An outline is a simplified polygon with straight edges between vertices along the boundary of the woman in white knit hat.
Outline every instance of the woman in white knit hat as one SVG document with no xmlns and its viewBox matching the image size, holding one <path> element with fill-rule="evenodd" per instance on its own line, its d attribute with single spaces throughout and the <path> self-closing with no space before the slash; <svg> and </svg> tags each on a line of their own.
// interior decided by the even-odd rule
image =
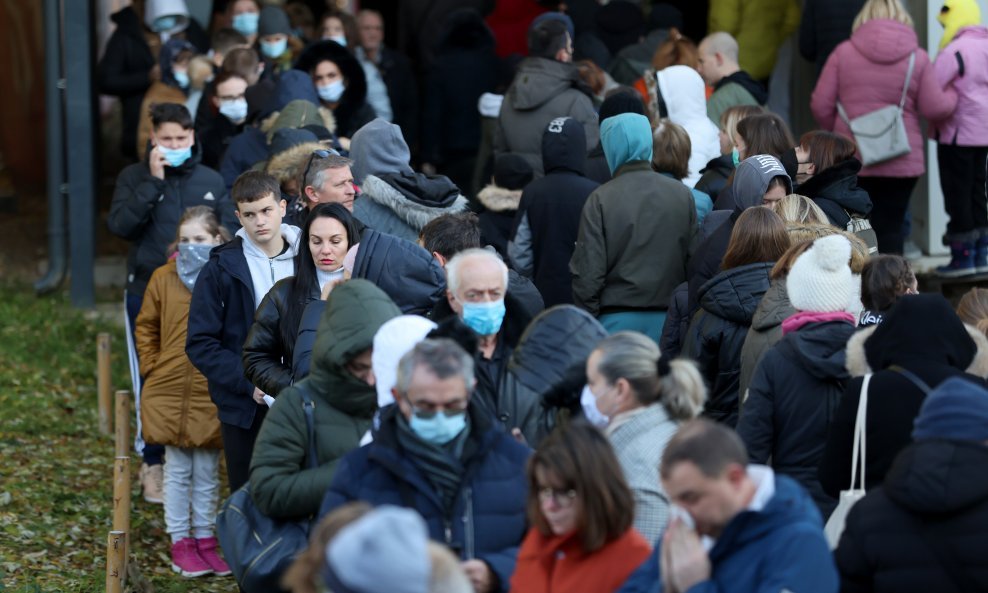
<svg viewBox="0 0 988 593">
<path fill-rule="evenodd" d="M 855 328 L 857 319 L 848 310 L 859 291 L 859 278 L 851 273 L 850 263 L 852 247 L 848 239 L 840 235 L 833 235 L 795 245 L 791 249 L 802 253 L 796 259 L 786 281 L 790 300 L 797 312 L 783 322 L 783 339 L 766 353 L 755 370 L 737 429 L 747 448 L 752 463 L 767 463 L 770 458 L 775 471 L 793 478 L 809 491 L 826 520 L 838 502 L 824 492 L 817 477 L 817 469 L 824 450 L 829 427 L 849 377 L 845 367 L 845 347 Z"/>
</svg>

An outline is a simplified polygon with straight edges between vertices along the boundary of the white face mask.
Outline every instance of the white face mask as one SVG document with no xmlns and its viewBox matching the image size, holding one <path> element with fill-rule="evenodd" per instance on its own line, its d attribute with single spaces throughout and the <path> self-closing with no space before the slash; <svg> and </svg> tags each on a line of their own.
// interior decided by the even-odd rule
<svg viewBox="0 0 988 593">
<path fill-rule="evenodd" d="M 342 80 L 338 80 L 326 85 L 316 87 L 318 95 L 321 99 L 330 103 L 335 103 L 340 99 L 345 90 L 345 86 Z"/>
<path fill-rule="evenodd" d="M 589 385 L 585 385 L 581 393 L 581 405 L 587 420 L 593 425 L 599 428 L 604 428 L 610 423 L 610 419 L 607 415 L 603 414 L 597 406 L 597 398 L 590 389 Z"/>
</svg>

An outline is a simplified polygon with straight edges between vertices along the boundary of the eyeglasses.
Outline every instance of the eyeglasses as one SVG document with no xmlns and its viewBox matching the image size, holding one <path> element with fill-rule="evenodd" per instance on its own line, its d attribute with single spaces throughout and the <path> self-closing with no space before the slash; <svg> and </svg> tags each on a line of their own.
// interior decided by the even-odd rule
<svg viewBox="0 0 988 593">
<path fill-rule="evenodd" d="M 441 413 L 448 418 L 459 416 L 465 413 L 468 405 L 468 399 L 465 395 L 464 398 L 439 406 L 432 404 L 426 404 L 429 408 L 424 408 L 410 402 L 409 403 L 413 413 L 417 417 L 421 419 L 426 420 L 434 418 L 437 414 Z"/>
<path fill-rule="evenodd" d="M 538 491 L 539 500 L 543 503 L 552 500 L 554 504 L 560 507 L 566 508 L 570 507 L 577 496 L 576 490 L 572 489 L 563 491 L 550 488 L 543 488 Z"/>
<path fill-rule="evenodd" d="M 325 149 L 315 149 L 309 158 L 301 179 L 301 186 L 300 191 L 304 191 L 309 172 L 313 162 L 316 158 L 323 159 L 327 158 L 332 155 L 340 156 L 336 151 Z"/>
</svg>

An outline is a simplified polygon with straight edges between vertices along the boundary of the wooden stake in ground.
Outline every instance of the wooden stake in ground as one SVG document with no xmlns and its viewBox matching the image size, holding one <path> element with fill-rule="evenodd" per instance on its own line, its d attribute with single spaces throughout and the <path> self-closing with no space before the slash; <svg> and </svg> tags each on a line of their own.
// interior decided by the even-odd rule
<svg viewBox="0 0 988 593">
<path fill-rule="evenodd" d="M 97 380 L 99 424 L 100 433 L 106 435 L 112 434 L 111 417 L 111 383 L 110 348 L 110 334 L 101 332 L 97 337 L 98 371 Z"/>
<path fill-rule="evenodd" d="M 115 404 L 115 457 L 129 456 L 130 440 L 130 392 L 126 390 L 118 390 L 115 394 L 116 401 Z"/>
<path fill-rule="evenodd" d="M 123 590 L 123 583 L 125 574 L 126 548 L 125 544 L 126 534 L 121 531 L 111 531 L 108 536 L 107 549 L 106 582 L 106 593 L 121 593 Z"/>
<path fill-rule="evenodd" d="M 120 456 L 115 458 L 114 469 L 113 496 L 113 532 L 121 532 L 125 534 L 130 533 L 131 491 L 130 456 Z M 124 567 L 126 564 L 126 552 L 129 547 L 126 535 L 124 539 L 125 559 Z"/>
</svg>

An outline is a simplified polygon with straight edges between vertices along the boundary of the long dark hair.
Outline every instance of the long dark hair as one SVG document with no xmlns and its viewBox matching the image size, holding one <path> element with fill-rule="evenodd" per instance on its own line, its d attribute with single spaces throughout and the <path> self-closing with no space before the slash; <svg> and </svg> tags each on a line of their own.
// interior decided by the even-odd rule
<svg viewBox="0 0 988 593">
<path fill-rule="evenodd" d="M 319 292 L 316 268 L 309 249 L 310 227 L 317 218 L 333 218 L 340 222 L 347 231 L 348 249 L 360 242 L 359 232 L 352 214 L 343 205 L 336 203 L 321 203 L 312 208 L 301 229 L 294 262 L 295 275 L 291 283 L 287 302 L 288 306 L 280 325 L 283 344 L 294 344 L 304 309 L 314 292 Z"/>
</svg>

